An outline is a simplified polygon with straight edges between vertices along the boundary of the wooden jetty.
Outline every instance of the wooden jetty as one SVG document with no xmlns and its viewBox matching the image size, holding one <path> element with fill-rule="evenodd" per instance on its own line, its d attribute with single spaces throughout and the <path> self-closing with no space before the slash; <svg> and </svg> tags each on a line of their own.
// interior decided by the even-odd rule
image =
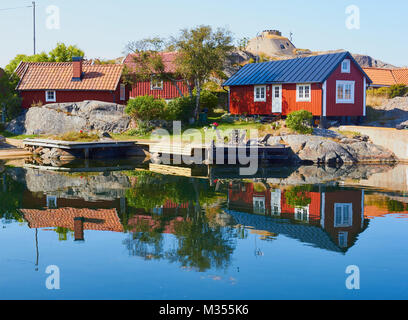
<svg viewBox="0 0 408 320">
<path fill-rule="evenodd" d="M 41 147 L 46 148 L 55 148 L 65 150 L 73 153 L 74 154 L 82 155 L 83 158 L 87 159 L 91 158 L 93 153 L 97 151 L 115 151 L 118 153 L 126 153 L 127 150 L 136 147 L 135 142 L 131 141 L 118 141 L 110 140 L 94 142 L 80 142 L 64 141 L 45 139 L 25 139 L 23 142 L 25 147 L 30 147 L 37 148 Z"/>
</svg>

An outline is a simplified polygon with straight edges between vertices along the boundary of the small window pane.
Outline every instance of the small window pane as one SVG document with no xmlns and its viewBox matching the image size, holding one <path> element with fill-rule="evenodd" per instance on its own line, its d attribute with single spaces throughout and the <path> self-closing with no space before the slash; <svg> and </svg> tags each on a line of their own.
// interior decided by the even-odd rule
<svg viewBox="0 0 408 320">
<path fill-rule="evenodd" d="M 309 98 L 310 96 L 310 87 L 308 86 L 303 87 L 305 88 L 305 95 L 304 93 L 305 98 Z"/>
<path fill-rule="evenodd" d="M 303 86 L 299 86 L 299 98 L 302 98 L 300 99 L 304 98 L 304 87 Z"/>
<path fill-rule="evenodd" d="M 343 99 L 343 85 L 341 84 L 339 84 L 337 88 L 337 95 L 338 99 Z"/>
</svg>

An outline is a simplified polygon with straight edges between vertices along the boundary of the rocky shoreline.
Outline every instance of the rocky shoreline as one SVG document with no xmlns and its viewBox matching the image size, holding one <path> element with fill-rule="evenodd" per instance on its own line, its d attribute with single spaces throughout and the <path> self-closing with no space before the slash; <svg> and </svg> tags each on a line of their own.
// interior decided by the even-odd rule
<svg viewBox="0 0 408 320">
<path fill-rule="evenodd" d="M 334 138 L 329 138 L 320 136 L 302 135 L 290 135 L 286 136 L 269 137 L 266 145 L 273 146 L 273 145 L 282 144 L 290 147 L 292 151 L 291 160 L 296 163 L 311 164 L 344 165 L 342 164 L 391 163 L 396 163 L 398 160 L 394 153 L 380 146 L 374 144 L 370 142 L 368 136 L 349 138 L 340 135 Z"/>
</svg>

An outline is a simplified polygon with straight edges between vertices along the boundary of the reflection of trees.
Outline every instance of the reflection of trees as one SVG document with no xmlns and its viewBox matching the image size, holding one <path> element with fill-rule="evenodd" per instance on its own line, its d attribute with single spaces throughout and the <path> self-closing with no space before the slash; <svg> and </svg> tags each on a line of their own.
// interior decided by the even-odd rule
<svg viewBox="0 0 408 320">
<path fill-rule="evenodd" d="M 311 199 L 308 193 L 312 191 L 312 186 L 308 185 L 300 185 L 298 186 L 294 186 L 289 189 L 285 192 L 285 196 L 287 204 L 294 208 L 301 208 L 306 207 L 311 204 Z"/>
<path fill-rule="evenodd" d="M 211 203 L 217 200 L 220 196 L 209 184 L 207 180 L 173 176 L 167 176 L 155 173 L 144 171 L 127 173 L 134 178 L 132 186 L 126 193 L 127 202 L 128 206 L 139 209 L 144 209 L 149 212 L 152 209 L 164 205 L 169 199 L 174 203 L 180 204 L 185 203 L 194 203 L 200 206 Z"/>
<path fill-rule="evenodd" d="M 0 173 L 0 218 L 17 220 L 18 221 L 22 221 L 21 215 L 17 211 L 21 206 L 24 189 L 24 185 L 12 179 L 13 178 L 6 173 L 8 172 Z"/>
<path fill-rule="evenodd" d="M 124 242 L 128 250 L 131 255 L 140 256 L 146 259 L 162 259 L 163 243 L 163 233 L 166 222 L 158 216 L 153 216 L 153 224 L 146 220 L 139 220 L 136 226 L 132 226 L 133 232 L 129 233 L 130 238 L 126 239 Z"/>
<path fill-rule="evenodd" d="M 166 257 L 173 262 L 179 262 L 184 267 L 189 267 L 194 268 L 202 272 L 213 267 L 218 268 L 225 268 L 229 265 L 231 256 L 235 248 L 233 240 L 236 236 L 236 233 L 230 229 L 214 226 L 210 227 L 207 217 L 201 213 L 196 213 L 195 218 L 176 223 L 175 228 L 175 235 L 178 240 L 178 248 L 167 253 Z"/>
<path fill-rule="evenodd" d="M 221 196 L 210 186 L 208 181 L 182 177 L 166 176 L 149 172 L 135 172 L 130 175 L 134 178 L 132 188 L 126 192 L 128 207 L 135 209 L 142 209 L 151 213 L 153 208 L 162 206 L 169 200 L 176 204 L 188 204 L 188 209 L 183 214 L 183 219 L 173 220 L 168 217 L 157 215 L 151 215 L 153 221 L 140 219 L 135 226 L 127 226 L 126 230 L 132 230 L 131 237 L 125 240 L 124 243 L 132 255 L 140 256 L 146 259 L 165 259 L 171 262 L 179 263 L 184 267 L 194 268 L 200 271 L 204 271 L 211 268 L 224 268 L 229 265 L 231 256 L 235 248 L 234 240 L 237 236 L 235 230 L 220 227 L 210 222 L 207 214 L 202 208 L 219 200 Z M 171 224 L 171 231 L 177 239 L 175 247 L 165 249 L 165 241 L 163 235 L 165 228 Z"/>
</svg>

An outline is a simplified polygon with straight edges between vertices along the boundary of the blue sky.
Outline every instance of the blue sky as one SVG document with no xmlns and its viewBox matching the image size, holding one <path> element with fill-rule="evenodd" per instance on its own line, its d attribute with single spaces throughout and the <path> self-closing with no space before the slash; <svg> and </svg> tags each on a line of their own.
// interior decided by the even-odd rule
<svg viewBox="0 0 408 320">
<path fill-rule="evenodd" d="M 408 44 L 406 40 L 408 0 L 392 0 L 380 2 L 367 0 L 315 0 L 306 2 L 299 0 L 276 1 L 272 0 L 254 0 L 245 3 L 235 0 L 205 0 L 201 1 L 181 0 L 160 0 L 150 1 L 128 0 L 37 0 L 37 51 L 49 51 L 58 42 L 77 45 L 84 50 L 88 58 L 115 58 L 121 56 L 125 45 L 129 41 L 154 36 L 165 37 L 176 34 L 182 28 L 206 24 L 216 27 L 227 27 L 232 31 L 237 39 L 244 37 L 254 37 L 256 33 L 265 29 L 280 29 L 287 37 L 290 31 L 294 32 L 293 41 L 298 48 L 307 48 L 313 50 L 346 49 L 354 53 L 368 54 L 376 58 L 398 66 L 408 66 Z M 31 5 L 31 1 L 21 0 L 0 0 L 0 66 L 4 67 L 17 53 L 32 54 L 32 14 L 30 8 L 2 11 L 3 8 Z M 348 30 L 345 25 L 346 17 L 346 8 L 350 5 L 356 5 L 360 8 L 361 25 L 359 30 Z M 50 30 L 46 28 L 46 7 L 54 4 L 60 8 L 60 30 Z"/>
</svg>

